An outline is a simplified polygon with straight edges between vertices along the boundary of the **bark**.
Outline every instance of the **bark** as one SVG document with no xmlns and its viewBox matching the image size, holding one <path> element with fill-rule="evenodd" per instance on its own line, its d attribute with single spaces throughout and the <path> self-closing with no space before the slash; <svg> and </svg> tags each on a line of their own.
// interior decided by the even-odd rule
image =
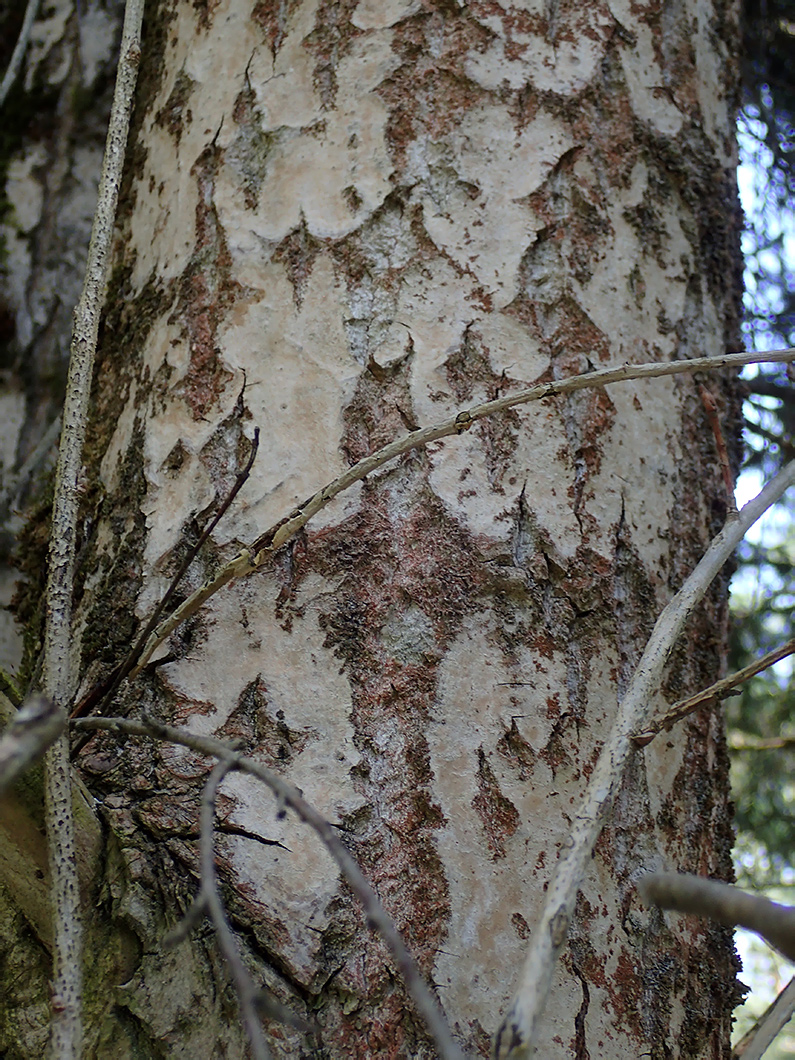
<svg viewBox="0 0 795 1060">
<path fill-rule="evenodd" d="M 14 594 L 13 558 L 30 576 L 30 587 L 18 603 L 23 620 L 28 621 L 38 601 L 46 570 L 15 541 L 23 522 L 18 512 L 47 501 L 47 471 L 52 469 L 67 368 L 73 310 L 81 289 L 112 92 L 123 4 L 91 1 L 81 5 L 79 14 L 68 0 L 53 0 L 36 20 L 22 73 L 12 87 L 2 109 L 3 138 L 0 147 L 0 313 L 0 421 L 4 424 L 0 440 L 0 595 L 0 666 L 18 667 L 24 650 L 8 607 Z M 7 5 L 0 13 L 0 68 L 4 74 L 21 27 L 25 5 Z M 29 655 L 39 651 L 34 642 L 28 645 Z M 39 629 L 31 622 L 31 636 Z"/>
<path fill-rule="evenodd" d="M 27 622 L 27 667 L 34 663 L 40 649 L 42 596 L 47 570 L 40 551 L 49 530 L 42 516 L 52 496 L 49 481 L 58 435 L 73 308 L 81 287 L 115 68 L 120 4 L 81 3 L 79 13 L 71 3 L 58 1 L 46 5 L 34 25 L 22 73 L 14 82 L 2 106 L 0 157 L 0 372 L 0 623 L 0 666 L 18 668 L 24 647 L 8 607 L 14 595 L 15 563 L 30 575 L 27 585 L 16 592 L 17 615 Z M 50 1005 L 50 955 L 53 931 L 46 848 L 43 833 L 43 783 L 38 766 L 0 802 L 0 933 L 3 958 L 0 1038 L 4 1055 L 44 1056 Z M 73 802 L 80 829 L 78 871 L 86 893 L 95 878 L 101 831 L 83 787 L 78 787 Z M 5 5 L 1 15 L 0 63 L 5 74 L 21 25 L 25 5 Z M 116 953 L 106 929 L 89 916 L 92 940 L 100 952 Z M 39 517 L 22 530 L 21 509 L 39 508 Z M 0 714 L 4 726 L 13 705 L 0 695 Z M 95 969 L 108 970 L 106 961 L 94 959 Z M 3 691 L 16 691 L 3 680 Z"/>
<path fill-rule="evenodd" d="M 718 0 L 683 7 L 610 3 L 507 7 L 408 0 L 195 5 L 171 0 L 148 11 L 138 97 L 86 452 L 86 546 L 77 595 L 83 693 L 117 663 L 246 458 L 255 426 L 263 438 L 250 480 L 189 573 L 186 592 L 350 463 L 412 429 L 448 418 L 461 406 L 593 367 L 717 354 L 737 342 L 738 254 L 732 123 L 737 81 L 735 8 Z M 246 753 L 279 771 L 334 823 L 403 933 L 468 1054 L 485 1056 L 510 998 L 542 894 L 609 725 L 656 616 L 720 529 L 727 505 L 714 443 L 694 379 L 682 377 L 576 393 L 512 411 L 380 469 L 322 511 L 268 569 L 226 587 L 168 641 L 168 661 L 123 687 L 112 709 L 242 741 Z M 720 713 L 707 707 L 635 755 L 591 864 L 546 1015 L 542 1057 L 727 1057 L 736 964 L 727 929 L 646 909 L 634 888 L 641 870 L 660 867 L 731 879 L 727 761 Z M 247 1048 L 215 943 L 207 934 L 165 952 L 162 939 L 197 891 L 199 797 L 213 763 L 189 751 L 100 733 L 82 751 L 79 764 L 107 831 L 106 860 L 94 895 L 110 958 L 89 986 L 88 1042 L 93 1056 L 243 1056 Z M 218 855 L 225 900 L 251 968 L 289 1008 L 320 1026 L 315 1038 L 269 1019 L 264 1022 L 274 1056 L 432 1057 L 436 1054 L 387 956 L 325 851 L 250 778 L 230 773 L 220 786 Z M 726 582 L 716 586 L 688 627 L 657 697 L 660 712 L 720 677 L 726 626 Z M 737 398 L 732 381 L 708 378 L 735 456 Z"/>
</svg>

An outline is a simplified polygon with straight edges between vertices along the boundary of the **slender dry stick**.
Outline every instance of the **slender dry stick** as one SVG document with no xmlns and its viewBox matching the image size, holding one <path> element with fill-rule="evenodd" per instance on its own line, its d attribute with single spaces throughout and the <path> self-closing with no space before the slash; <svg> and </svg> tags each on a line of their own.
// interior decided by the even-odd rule
<svg viewBox="0 0 795 1060">
<path fill-rule="evenodd" d="M 437 425 L 416 430 L 357 462 L 336 479 L 318 491 L 231 560 L 157 627 L 148 639 L 132 675 L 136 676 L 147 663 L 156 649 L 182 621 L 189 617 L 222 587 L 234 579 L 251 573 L 300 531 L 308 521 L 340 493 L 400 455 L 446 437 L 463 433 L 479 420 L 497 414 L 515 406 L 587 388 L 599 387 L 618 382 L 656 378 L 692 372 L 740 367 L 751 363 L 795 361 L 795 347 L 780 351 L 725 354 L 720 356 L 662 363 L 630 364 L 586 373 L 561 380 L 537 385 L 473 407 Z"/>
<path fill-rule="evenodd" d="M 4 793 L 23 772 L 46 751 L 62 732 L 66 724 L 64 714 L 52 701 L 43 696 L 33 693 L 20 707 L 0 738 L 0 796 Z"/>
<path fill-rule="evenodd" d="M 28 0 L 21 30 L 9 64 L 0 87 L 0 108 L 4 104 L 10 90 L 18 75 L 30 38 L 33 26 L 40 4 L 40 0 Z"/>
<path fill-rule="evenodd" d="M 200 736 L 144 717 L 140 722 L 117 718 L 89 718 L 72 721 L 72 727 L 79 732 L 102 730 L 176 743 L 208 756 L 214 757 L 234 768 L 257 777 L 275 793 L 279 804 L 290 808 L 315 831 L 338 865 L 344 877 L 363 908 L 369 925 L 381 935 L 389 950 L 405 985 L 436 1044 L 440 1060 L 464 1060 L 463 1054 L 453 1038 L 443 1013 L 424 980 L 419 969 L 391 919 L 383 908 L 374 890 L 330 823 L 302 797 L 298 790 L 261 764 L 241 754 L 228 744 L 213 738 Z"/>
<path fill-rule="evenodd" d="M 687 874 L 669 873 L 652 873 L 642 877 L 637 886 L 644 902 L 683 913 L 706 917 L 730 927 L 741 926 L 756 933 L 790 960 L 795 960 L 795 907 L 780 905 L 763 897 L 749 894 L 736 887 L 717 881 Z M 792 980 L 753 1028 L 734 1049 L 733 1056 L 751 1060 L 758 1060 L 783 1026 L 788 1022 L 795 1010 L 795 980 Z"/>
<path fill-rule="evenodd" d="M 645 746 L 662 730 L 670 731 L 677 722 L 705 704 L 722 700 L 729 691 L 744 683 L 761 672 L 795 652 L 795 638 L 740 670 L 714 683 L 707 688 L 677 703 L 661 716 L 651 721 L 642 733 L 638 733 L 633 739 L 638 746 Z"/>
<path fill-rule="evenodd" d="M 201 905 L 213 922 L 221 951 L 229 968 L 239 1000 L 243 1020 L 255 1060 L 270 1060 L 271 1054 L 267 1044 L 258 1013 L 256 1003 L 259 991 L 245 967 L 219 895 L 215 867 L 214 833 L 215 800 L 219 784 L 230 770 L 235 768 L 235 761 L 221 760 L 216 763 L 205 785 L 201 805 L 200 846 L 201 886 Z"/>
<path fill-rule="evenodd" d="M 741 512 L 733 514 L 677 594 L 671 600 L 660 615 L 618 710 L 609 734 L 603 746 L 581 804 L 575 812 L 572 830 L 564 845 L 535 926 L 517 990 L 499 1030 L 496 1043 L 497 1060 L 525 1060 L 533 1055 L 556 961 L 567 936 L 577 896 L 592 851 L 635 745 L 633 734 L 644 729 L 650 702 L 660 682 L 663 668 L 685 622 L 748 529 L 795 481 L 795 461 L 788 464 Z"/>
<path fill-rule="evenodd" d="M 143 0 L 127 0 L 118 69 L 83 288 L 75 314 L 54 498 L 46 601 L 47 615 L 44 650 L 43 691 L 65 718 L 66 705 L 74 690 L 70 665 L 71 618 L 79 478 L 100 313 L 105 294 L 106 274 L 140 52 L 140 34 Z M 74 835 L 68 737 L 64 732 L 47 752 L 45 775 L 45 816 L 48 838 L 54 930 L 50 1052 L 58 1060 L 76 1060 L 82 1054 L 82 939 Z"/>
<path fill-rule="evenodd" d="M 186 937 L 206 916 L 210 917 L 219 942 L 220 949 L 228 965 L 239 1000 L 244 1023 L 256 1060 L 270 1060 L 270 1054 L 259 1017 L 265 1015 L 309 1033 L 314 1027 L 285 1007 L 267 991 L 259 988 L 245 966 L 233 931 L 230 925 L 220 896 L 215 865 L 214 821 L 217 789 L 227 772 L 236 768 L 236 763 L 221 761 L 213 769 L 203 791 L 200 818 L 200 892 L 181 925 L 165 940 L 167 945 L 172 945 Z M 242 829 L 242 835 L 253 836 Z"/>
<path fill-rule="evenodd" d="M 728 740 L 729 749 L 733 751 L 755 752 L 786 749 L 795 747 L 795 736 L 785 736 L 762 738 L 743 737 L 734 732 Z"/>
<path fill-rule="evenodd" d="M 196 542 L 188 551 L 181 565 L 172 579 L 165 594 L 156 607 L 146 625 L 121 665 L 102 682 L 90 691 L 72 711 L 71 718 L 82 716 L 97 704 L 99 710 L 110 703 L 123 680 L 133 668 L 146 642 L 156 627 L 160 617 L 166 609 L 186 572 L 204 544 L 227 511 L 249 476 L 255 460 L 259 445 L 260 429 L 255 427 L 250 453 L 243 469 L 239 472 L 231 489 L 215 514 L 209 521 Z"/>
<path fill-rule="evenodd" d="M 730 927 L 740 926 L 756 933 L 791 961 L 795 959 L 795 907 L 782 905 L 761 896 L 749 894 L 737 887 L 718 881 L 697 876 L 672 872 L 661 872 L 644 875 L 637 885 L 644 902 L 679 912 L 706 917 Z"/>
<path fill-rule="evenodd" d="M 795 1012 L 795 978 L 793 978 L 779 994 L 756 1023 L 735 1046 L 732 1052 L 732 1060 L 759 1060 L 780 1031 L 792 1017 Z"/>
</svg>

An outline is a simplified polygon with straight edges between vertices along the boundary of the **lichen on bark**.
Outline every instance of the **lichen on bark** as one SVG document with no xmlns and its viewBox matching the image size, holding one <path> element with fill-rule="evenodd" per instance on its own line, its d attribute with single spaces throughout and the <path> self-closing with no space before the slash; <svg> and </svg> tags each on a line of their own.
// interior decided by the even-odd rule
<svg viewBox="0 0 795 1060">
<path fill-rule="evenodd" d="M 731 27 L 719 40 L 709 28 L 714 4 L 700 3 L 687 25 L 657 11 L 596 2 L 540 14 L 500 5 L 394 2 L 189 5 L 172 1 L 152 16 L 96 388 L 96 417 L 86 461 L 97 515 L 89 528 L 82 619 L 85 684 L 112 662 L 163 590 L 178 554 L 234 478 L 255 425 L 263 432 L 260 455 L 245 489 L 187 580 L 186 589 L 354 461 L 396 437 L 514 388 L 628 360 L 668 360 L 721 351 L 737 329 L 734 217 L 723 201 L 731 178 L 728 79 L 712 86 L 692 56 L 732 68 Z M 464 1046 L 485 1056 L 532 928 L 534 913 L 648 630 L 723 518 L 720 479 L 693 380 L 631 384 L 550 399 L 398 459 L 331 504 L 268 569 L 222 591 L 169 645 L 170 659 L 123 691 L 117 705 L 234 737 L 293 781 L 339 827 L 437 990 Z M 549 1012 L 544 1056 L 664 1056 L 678 1040 L 686 1057 L 721 1055 L 730 1020 L 733 953 L 725 937 L 666 922 L 639 906 L 633 875 L 655 858 L 725 876 L 730 872 L 726 766 L 719 721 L 707 711 L 635 760 L 589 868 Z M 255 967 L 285 1002 L 318 1019 L 320 1046 L 333 1056 L 434 1056 L 393 969 L 327 857 L 247 778 L 227 778 L 218 814 L 264 841 L 228 834 L 218 846 L 230 909 Z M 217 1018 L 228 1029 L 223 991 L 186 1037 L 183 998 L 149 957 L 196 885 L 195 807 L 208 764 L 184 752 L 100 738 L 87 747 L 84 768 L 112 831 L 106 910 L 140 940 L 143 953 L 119 1003 L 125 1039 L 197 1046 Z M 726 586 L 718 587 L 693 622 L 658 698 L 708 683 L 721 663 Z M 190 988 L 204 994 L 217 971 L 210 947 L 188 945 Z M 295 1031 L 271 1027 L 275 1056 L 302 1055 L 309 1047 Z M 698 967 L 717 953 L 721 973 L 707 986 Z M 725 381 L 717 394 L 730 418 L 738 397 Z M 166 1015 L 155 1012 L 154 990 L 170 988 Z"/>
</svg>

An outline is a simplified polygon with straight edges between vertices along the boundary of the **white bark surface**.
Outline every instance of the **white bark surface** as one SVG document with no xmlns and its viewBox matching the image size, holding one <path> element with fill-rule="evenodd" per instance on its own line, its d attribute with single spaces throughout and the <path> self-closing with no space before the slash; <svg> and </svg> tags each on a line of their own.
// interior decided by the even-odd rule
<svg viewBox="0 0 795 1060">
<path fill-rule="evenodd" d="M 234 479 L 255 426 L 262 431 L 261 453 L 241 497 L 189 577 L 189 588 L 355 460 L 412 428 L 442 421 L 467 404 L 592 367 L 720 354 L 735 337 L 732 133 L 734 26 L 721 4 L 699 3 L 680 17 L 600 2 L 557 8 L 311 2 L 279 7 L 226 0 L 205 11 L 177 2 L 154 13 L 147 38 L 125 208 L 96 393 L 96 427 L 88 464 L 103 497 L 81 615 L 85 690 L 123 649 L 132 611 L 143 621 L 167 585 L 179 551 Z M 712 438 L 692 380 L 637 382 L 523 407 L 382 469 L 328 507 L 270 569 L 227 587 L 169 641 L 172 660 L 137 679 L 117 708 L 148 709 L 197 733 L 239 738 L 336 824 L 410 944 L 467 1050 L 484 1056 L 514 989 L 541 897 L 653 621 L 718 531 L 725 504 Z M 650 747 L 619 791 L 614 819 L 592 858 L 544 1022 L 544 1057 L 714 1056 L 729 1030 L 731 956 L 725 936 L 665 927 L 634 895 L 634 875 L 648 864 L 721 875 L 729 871 L 725 765 L 720 719 L 705 712 Z M 224 878 L 237 883 L 231 915 L 250 929 L 258 959 L 283 995 L 310 999 L 331 1055 L 433 1056 L 426 1038 L 326 855 L 243 776 L 222 783 L 222 818 L 280 846 L 230 836 L 221 841 Z M 85 772 L 104 793 L 124 864 L 150 860 L 116 905 L 151 946 L 163 913 L 155 880 L 183 895 L 197 862 L 187 826 L 207 764 L 181 748 L 123 758 L 105 736 L 86 749 Z M 715 678 L 723 642 L 724 602 L 719 588 L 706 602 L 655 699 L 657 709 Z M 300 1035 L 275 1031 L 275 1055 L 300 1056 Z M 709 379 L 731 433 L 731 387 Z M 706 955 L 719 955 L 705 981 Z"/>
</svg>

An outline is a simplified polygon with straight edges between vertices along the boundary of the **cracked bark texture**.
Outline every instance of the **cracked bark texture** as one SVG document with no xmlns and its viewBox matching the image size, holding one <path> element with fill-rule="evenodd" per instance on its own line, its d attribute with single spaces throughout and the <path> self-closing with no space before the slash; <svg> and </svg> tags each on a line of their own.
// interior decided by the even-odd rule
<svg viewBox="0 0 795 1060">
<path fill-rule="evenodd" d="M 515 388 L 606 365 L 716 354 L 737 343 L 738 217 L 734 177 L 737 11 L 731 3 L 495 3 L 393 0 L 190 3 L 166 0 L 148 10 L 138 98 L 95 391 L 85 493 L 95 515 L 84 558 L 79 611 L 84 691 L 115 663 L 239 468 L 256 425 L 263 439 L 251 479 L 188 577 L 188 589 L 350 463 L 403 433 Z M 151 712 L 199 732 L 234 738 L 289 779 L 337 825 L 413 950 L 469 1054 L 484 1057 L 510 996 L 541 895 L 614 712 L 655 618 L 721 525 L 726 509 L 716 451 L 693 378 L 589 390 L 512 412 L 381 470 L 329 506 L 267 571 L 226 588 L 168 643 L 171 660 L 121 693 L 116 710 Z M 660 866 L 731 878 L 727 761 L 720 715 L 706 709 L 637 754 L 594 855 L 546 1016 L 543 1057 L 727 1057 L 736 965 L 726 929 L 644 909 L 633 887 L 639 869 Z M 185 944 L 161 966 L 161 935 L 196 890 L 198 796 L 211 764 L 189 752 L 96 736 L 80 761 L 109 833 L 100 908 L 127 933 L 125 979 L 112 983 L 91 1045 L 97 1056 L 244 1056 L 233 1000 L 209 938 Z M 255 969 L 285 1003 L 320 1023 L 318 1041 L 268 1023 L 274 1056 L 431 1057 L 435 1054 L 386 956 L 321 847 L 248 778 L 231 774 L 222 784 L 220 866 L 228 907 Z M 726 582 L 705 600 L 672 660 L 658 709 L 718 677 L 725 647 Z M 708 380 L 732 436 L 739 398 L 731 382 Z"/>
</svg>

